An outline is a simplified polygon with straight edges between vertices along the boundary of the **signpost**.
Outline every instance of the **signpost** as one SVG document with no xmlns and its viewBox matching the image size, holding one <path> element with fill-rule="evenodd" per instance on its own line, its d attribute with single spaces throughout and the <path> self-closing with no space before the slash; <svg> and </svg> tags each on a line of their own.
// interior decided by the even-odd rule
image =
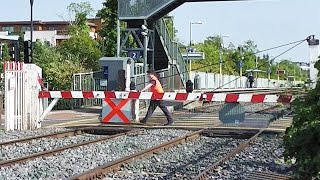
<svg viewBox="0 0 320 180">
<path fill-rule="evenodd" d="M 128 51 L 128 56 L 135 60 L 137 60 L 141 58 L 141 51 Z"/>
</svg>

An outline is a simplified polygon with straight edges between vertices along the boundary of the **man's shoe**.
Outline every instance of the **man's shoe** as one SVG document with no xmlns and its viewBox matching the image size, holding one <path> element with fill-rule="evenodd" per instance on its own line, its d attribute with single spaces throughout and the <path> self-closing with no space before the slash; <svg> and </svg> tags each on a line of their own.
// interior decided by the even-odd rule
<svg viewBox="0 0 320 180">
<path fill-rule="evenodd" d="M 162 126 L 166 126 L 173 125 L 173 121 L 170 121 L 165 124 Z"/>
</svg>

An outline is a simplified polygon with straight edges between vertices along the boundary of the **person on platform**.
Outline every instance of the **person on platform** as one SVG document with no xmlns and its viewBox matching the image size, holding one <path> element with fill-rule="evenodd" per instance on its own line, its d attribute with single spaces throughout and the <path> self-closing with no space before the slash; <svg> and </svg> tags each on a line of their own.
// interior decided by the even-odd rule
<svg viewBox="0 0 320 180">
<path fill-rule="evenodd" d="M 174 124 L 173 123 L 173 120 L 171 114 L 168 110 L 163 101 L 161 100 L 151 100 L 148 109 L 146 116 L 139 122 L 145 124 L 147 121 L 152 115 L 155 110 L 158 106 L 162 110 L 165 115 L 167 119 L 167 123 L 163 125 L 165 126 Z M 142 92 L 147 90 L 150 89 L 152 93 L 164 93 L 164 91 L 160 82 L 156 76 L 155 72 L 152 70 L 148 70 L 147 73 L 147 75 L 149 79 L 150 80 L 148 85 L 140 91 Z"/>
<path fill-rule="evenodd" d="M 254 81 L 254 77 L 253 77 L 252 73 L 250 73 L 248 79 L 249 83 L 249 87 L 252 88 L 253 86 Z"/>
</svg>

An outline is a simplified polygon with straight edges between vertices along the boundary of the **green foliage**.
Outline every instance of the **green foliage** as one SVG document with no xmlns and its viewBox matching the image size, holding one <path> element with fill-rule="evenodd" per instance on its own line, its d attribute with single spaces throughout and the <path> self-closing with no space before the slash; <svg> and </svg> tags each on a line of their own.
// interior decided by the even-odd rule
<svg viewBox="0 0 320 180">
<path fill-rule="evenodd" d="M 94 10 L 91 6 L 89 2 L 81 2 L 79 3 L 71 3 L 68 7 L 70 14 L 74 14 L 75 18 L 75 19 L 72 23 L 72 24 L 69 28 L 69 34 L 73 36 L 75 35 L 84 34 L 88 34 L 89 32 L 89 28 L 87 24 L 87 16 L 91 14 Z"/>
<path fill-rule="evenodd" d="M 99 34 L 102 39 L 101 42 L 103 50 L 103 56 L 112 57 L 116 55 L 116 51 L 117 45 L 116 47 L 117 41 L 117 29 L 118 1 L 116 0 L 106 0 L 103 4 L 103 8 L 102 9 L 98 11 L 97 16 L 103 19 L 104 21 L 102 25 L 102 28 Z"/>
<path fill-rule="evenodd" d="M 63 41 L 58 47 L 60 53 L 67 57 L 71 54 L 79 59 L 79 62 L 83 65 L 85 69 L 90 70 L 97 70 L 100 68 L 98 60 L 99 60 L 100 56 L 99 44 L 88 35 L 90 34 L 84 34 L 80 35 L 77 35 L 73 36 L 67 40 Z"/>
<path fill-rule="evenodd" d="M 70 38 L 62 42 L 58 47 L 60 53 L 66 57 L 70 57 L 70 53 L 81 61 L 80 62 L 84 67 L 85 69 L 90 70 L 96 70 L 100 69 L 98 61 L 101 54 L 99 48 L 99 44 L 95 40 L 91 38 L 89 32 L 89 28 L 87 24 L 87 17 L 93 10 L 88 2 L 83 2 L 78 4 L 76 3 L 71 3 L 68 7 L 69 11 L 75 14 L 75 19 L 74 23 L 70 26 L 69 30 Z"/>
<path fill-rule="evenodd" d="M 85 71 L 77 57 L 71 54 L 65 55 L 61 54 L 55 47 L 51 47 L 40 42 L 40 41 L 36 41 L 34 48 L 34 54 L 33 59 L 34 63 L 43 69 L 43 74 L 46 82 L 49 82 L 50 86 L 55 88 L 59 90 L 70 90 L 72 77 L 73 73 L 83 72 Z"/>
<path fill-rule="evenodd" d="M 173 17 L 169 16 L 165 16 L 164 19 L 164 21 L 166 25 L 166 27 L 171 39 L 176 40 L 176 35 L 177 31 L 174 27 L 173 22 Z"/>
<path fill-rule="evenodd" d="M 9 48 L 7 44 L 3 44 L 2 49 L 2 54 L 3 52 L 1 59 L 2 63 L 4 60 L 9 60 L 11 58 L 9 54 Z"/>
<path fill-rule="evenodd" d="M 249 70 L 256 69 L 256 61 L 257 63 L 257 69 L 264 71 L 258 74 L 259 78 L 267 78 L 269 67 L 271 70 L 271 79 L 277 79 L 278 75 L 276 73 L 277 69 L 286 70 L 286 74 L 280 75 L 280 79 L 283 80 L 288 78 L 288 76 L 295 76 L 295 80 L 306 80 L 306 73 L 301 70 L 298 65 L 288 60 L 281 60 L 277 64 L 273 63 L 273 59 L 271 59 L 267 54 L 263 54 L 262 57 L 259 56 L 255 53 L 258 52 L 257 45 L 253 41 L 249 40 L 244 43 L 241 47 L 243 47 L 241 53 L 231 42 L 228 47 L 220 47 L 223 39 L 219 36 L 210 36 L 202 43 L 194 45 L 197 50 L 205 53 L 205 59 L 201 61 L 194 61 L 192 65 L 194 71 L 195 70 L 207 72 L 219 73 L 219 68 L 220 52 L 222 52 L 221 56 L 223 61 L 222 70 L 223 74 L 239 75 L 240 71 L 239 64 L 242 59 L 243 63 L 243 67 L 242 69 L 243 75 L 246 75 L 246 71 Z"/>
<path fill-rule="evenodd" d="M 295 179 L 320 179 L 320 113 L 320 81 L 318 81 L 316 88 L 310 91 L 305 97 L 301 97 L 297 99 L 293 102 L 293 107 L 296 114 L 293 119 L 293 123 L 287 130 L 284 138 L 285 150 L 285 155 L 287 160 L 296 159 L 295 166 L 296 164 L 297 168 Z M 318 69 L 320 70 L 319 66 Z"/>
</svg>

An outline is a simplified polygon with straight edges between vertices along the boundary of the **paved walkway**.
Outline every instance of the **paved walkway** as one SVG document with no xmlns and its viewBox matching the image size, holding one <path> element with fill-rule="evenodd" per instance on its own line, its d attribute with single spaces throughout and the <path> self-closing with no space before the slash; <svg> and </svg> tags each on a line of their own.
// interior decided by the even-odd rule
<svg viewBox="0 0 320 180">
<path fill-rule="evenodd" d="M 68 110 L 60 110 L 52 111 L 46 116 L 45 120 L 55 120 L 59 121 L 70 120 L 84 119 L 91 118 L 98 118 L 101 113 L 101 107 L 99 106 L 95 106 L 97 107 L 84 108 L 80 109 Z"/>
</svg>

